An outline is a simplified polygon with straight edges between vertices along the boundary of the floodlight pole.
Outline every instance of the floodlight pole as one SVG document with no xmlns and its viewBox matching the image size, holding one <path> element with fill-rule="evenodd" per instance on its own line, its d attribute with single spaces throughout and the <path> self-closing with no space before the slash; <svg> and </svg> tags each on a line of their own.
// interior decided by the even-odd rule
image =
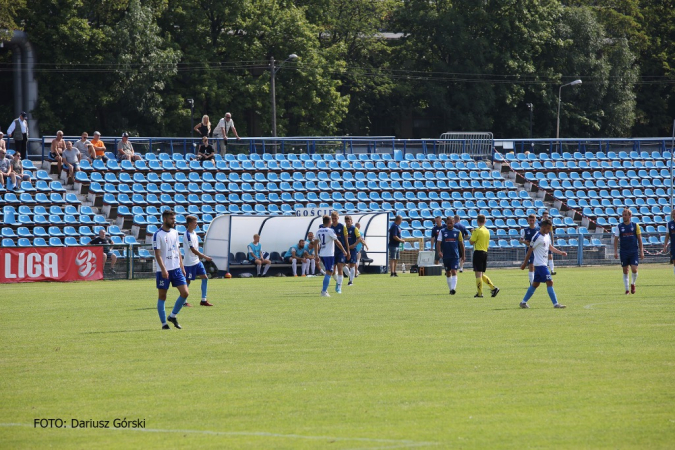
<svg viewBox="0 0 675 450">
<path fill-rule="evenodd" d="M 528 107 L 529 111 L 529 138 L 532 139 L 533 135 L 533 104 L 531 103 L 527 103 L 526 106 Z"/>
<path fill-rule="evenodd" d="M 273 137 L 277 137 L 276 105 L 276 98 L 275 77 L 277 72 L 282 68 L 285 63 L 289 61 L 295 60 L 299 57 L 294 53 L 289 55 L 287 59 L 282 62 L 279 66 L 275 66 L 275 60 L 273 56 L 270 57 L 270 71 L 271 77 L 270 81 L 271 85 L 270 87 L 271 97 L 272 121 L 272 133 Z"/>
<path fill-rule="evenodd" d="M 582 84 L 582 80 L 578 79 L 568 83 L 560 86 L 559 91 L 559 95 L 557 115 L 556 139 L 557 140 L 559 140 L 560 122 L 561 99 L 561 96 L 562 88 L 568 86 L 573 86 Z M 557 145 L 560 145 L 559 141 Z"/>
</svg>

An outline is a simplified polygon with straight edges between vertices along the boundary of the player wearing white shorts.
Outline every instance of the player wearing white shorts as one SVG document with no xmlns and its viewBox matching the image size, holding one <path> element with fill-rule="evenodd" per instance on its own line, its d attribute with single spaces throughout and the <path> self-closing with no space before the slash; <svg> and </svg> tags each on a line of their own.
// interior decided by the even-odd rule
<svg viewBox="0 0 675 450">
<path fill-rule="evenodd" d="M 185 270 L 179 249 L 178 233 L 175 229 L 175 213 L 171 210 L 165 210 L 162 214 L 163 225 L 153 236 L 153 246 L 155 258 L 156 286 L 158 290 L 158 297 L 157 308 L 162 325 L 162 329 L 170 329 L 167 320 L 165 309 L 165 301 L 170 284 L 178 289 L 180 294 L 168 319 L 176 328 L 182 328 L 178 323 L 176 318 L 187 299 L 189 292 L 185 276 Z"/>
<path fill-rule="evenodd" d="M 187 228 L 183 237 L 183 245 L 185 257 L 184 262 L 188 287 L 193 279 L 201 278 L 201 288 L 202 298 L 200 302 L 200 306 L 214 306 L 207 299 L 207 290 L 208 278 L 203 263 L 199 260 L 202 258 L 207 261 L 211 261 L 212 259 L 199 251 L 199 245 L 197 236 L 195 232 L 197 225 L 197 217 L 190 215 L 186 218 Z M 183 305 L 186 307 L 192 306 L 187 302 Z"/>
<path fill-rule="evenodd" d="M 327 216 L 323 216 L 323 226 L 317 231 L 316 236 L 319 242 L 319 255 L 323 264 L 326 274 L 324 275 L 323 288 L 321 294 L 322 297 L 330 297 L 327 291 L 329 285 L 333 270 L 335 251 L 335 245 L 344 253 L 346 253 L 345 249 L 338 238 L 334 230 L 330 227 L 331 223 L 331 217 Z"/>
</svg>

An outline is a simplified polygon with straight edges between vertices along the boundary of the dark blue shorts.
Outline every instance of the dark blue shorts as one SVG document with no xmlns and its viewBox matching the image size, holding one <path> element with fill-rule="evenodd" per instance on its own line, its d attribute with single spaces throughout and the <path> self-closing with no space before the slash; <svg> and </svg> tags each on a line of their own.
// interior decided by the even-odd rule
<svg viewBox="0 0 675 450">
<path fill-rule="evenodd" d="M 357 263 L 358 253 L 356 250 L 357 249 L 350 249 L 350 257 L 348 261 L 348 263 L 352 264 L 356 264 Z"/>
<path fill-rule="evenodd" d="M 174 287 L 182 286 L 188 284 L 180 268 L 168 271 L 169 278 L 163 278 L 161 272 L 156 272 L 156 283 L 157 289 L 164 290 L 169 290 L 170 284 Z"/>
<path fill-rule="evenodd" d="M 197 264 L 192 266 L 186 266 L 185 268 L 187 281 L 191 281 L 196 279 L 200 275 L 207 275 L 202 261 Z"/>
<path fill-rule="evenodd" d="M 333 270 L 334 261 L 334 257 L 321 257 L 322 263 L 324 267 L 324 270 L 328 272 Z"/>
<path fill-rule="evenodd" d="M 336 249 L 334 258 L 335 264 L 345 264 L 346 262 L 346 258 L 344 253 Z"/>
<path fill-rule="evenodd" d="M 670 261 L 672 264 L 675 260 L 675 247 L 671 247 L 671 254 L 670 252 L 671 261 Z"/>
<path fill-rule="evenodd" d="M 460 260 L 455 258 L 447 259 L 443 258 L 443 264 L 445 268 L 446 271 L 453 270 L 458 270 L 459 266 Z"/>
<path fill-rule="evenodd" d="M 544 283 L 548 281 L 552 281 L 551 276 L 549 270 L 547 266 L 535 266 L 534 271 L 534 277 L 533 282 L 535 282 Z"/>
<path fill-rule="evenodd" d="M 638 254 L 636 253 L 632 253 L 626 254 L 620 253 L 619 258 L 620 256 L 621 265 L 622 267 L 631 266 L 638 266 L 639 262 Z"/>
<path fill-rule="evenodd" d="M 528 261 L 528 264 L 533 264 L 534 260 L 534 252 L 533 252 L 530 257 Z"/>
</svg>

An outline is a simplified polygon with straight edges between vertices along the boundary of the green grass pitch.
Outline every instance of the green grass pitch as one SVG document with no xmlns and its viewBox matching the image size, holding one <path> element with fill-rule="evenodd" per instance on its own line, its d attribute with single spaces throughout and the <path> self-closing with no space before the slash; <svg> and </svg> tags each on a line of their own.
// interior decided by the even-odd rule
<svg viewBox="0 0 675 450">
<path fill-rule="evenodd" d="M 671 265 L 641 265 L 637 294 L 625 297 L 620 267 L 559 268 L 554 280 L 560 302 L 569 308 L 554 311 L 544 288 L 538 290 L 526 311 L 517 307 L 527 287 L 527 272 L 495 269 L 488 274 L 502 290 L 497 298 L 472 299 L 476 287 L 471 271 L 459 275 L 458 295 L 449 297 L 445 277 L 363 275 L 341 295 L 320 298 L 321 277 L 211 280 L 209 298 L 216 306 L 185 309 L 178 315 L 184 330 L 160 331 L 153 280 L 0 286 L 2 309 L 0 325 L 0 448 L 118 448 L 317 449 L 460 448 L 464 449 L 583 448 L 657 449 L 675 447 L 675 278 Z M 116 420 L 145 420 L 145 429 L 71 429 L 73 420 Z M 34 419 L 55 418 L 67 420 L 67 429 L 33 428 Z M 192 303 L 198 302 L 199 286 L 194 285 Z M 177 294 L 171 290 L 171 307 Z"/>
</svg>

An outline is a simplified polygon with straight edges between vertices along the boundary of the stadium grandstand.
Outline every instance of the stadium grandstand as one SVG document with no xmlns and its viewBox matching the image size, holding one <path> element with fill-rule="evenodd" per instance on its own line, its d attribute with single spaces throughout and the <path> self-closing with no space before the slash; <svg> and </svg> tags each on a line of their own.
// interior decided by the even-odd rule
<svg viewBox="0 0 675 450">
<path fill-rule="evenodd" d="M 536 146 L 541 152 L 523 152 L 524 146 L 495 142 L 491 152 L 480 154 L 462 152 L 462 146 L 454 146 L 455 152 L 447 152 L 439 141 L 392 141 L 389 148 L 363 137 L 358 147 L 334 145 L 329 150 L 315 146 L 317 138 L 306 138 L 306 144 L 293 147 L 265 146 L 248 145 L 245 153 L 217 155 L 215 161 L 196 162 L 191 144 L 179 151 L 165 151 L 159 146 L 148 145 L 141 161 L 117 163 L 112 153 L 107 163 L 83 161 L 71 185 L 66 184 L 66 175 L 57 173 L 56 164 L 39 157 L 22 161 L 31 181 L 23 181 L 16 192 L 0 186 L 2 247 L 55 246 L 86 246 L 103 226 L 111 237 L 117 258 L 127 261 L 128 272 L 116 276 L 131 276 L 132 266 L 151 259 L 150 241 L 153 233 L 161 226 L 161 212 L 170 207 L 177 213 L 177 231 L 183 233 L 187 214 L 197 216 L 200 243 L 214 218 L 222 214 L 247 215 L 294 215 L 298 208 L 328 208 L 346 213 L 386 212 L 403 216 L 402 232 L 405 242 L 403 263 L 413 263 L 419 250 L 429 249 L 434 216 L 458 215 L 470 228 L 476 225 L 476 216 L 486 214 L 493 236 L 491 258 L 495 266 L 515 266 L 524 258 L 525 248 L 519 241 L 521 228 L 527 227 L 527 215 L 549 212 L 553 221 L 555 244 L 571 254 L 562 264 L 597 264 L 614 262 L 610 244 L 612 226 L 617 225 L 624 208 L 629 208 L 644 230 L 645 247 L 654 262 L 668 259 L 655 253 L 661 248 L 671 212 L 671 153 L 665 140 L 653 142 L 649 151 L 640 150 L 639 143 L 624 140 L 622 144 L 596 143 L 601 150 L 588 151 L 589 143 L 567 140 L 560 152 L 552 143 Z"/>
</svg>

